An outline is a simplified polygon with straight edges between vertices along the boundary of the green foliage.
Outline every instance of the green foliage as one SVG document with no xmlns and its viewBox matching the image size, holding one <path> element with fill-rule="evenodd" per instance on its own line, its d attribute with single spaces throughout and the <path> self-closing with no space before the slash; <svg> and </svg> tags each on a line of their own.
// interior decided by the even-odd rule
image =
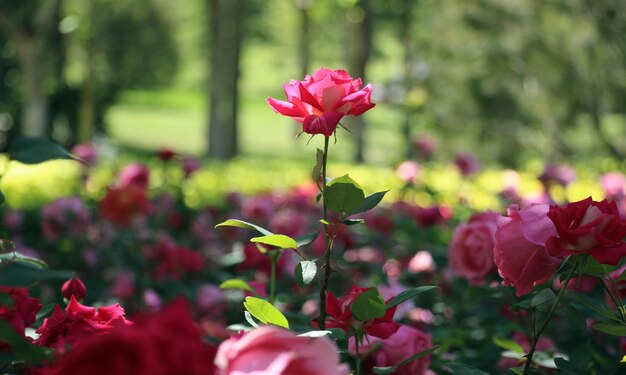
<svg viewBox="0 0 626 375">
<path fill-rule="evenodd" d="M 297 242 L 292 238 L 288 236 L 280 234 L 270 234 L 272 235 L 267 235 L 259 237 L 255 237 L 250 240 L 250 242 L 263 244 L 271 246 L 275 246 L 282 249 L 297 249 Z"/>
<path fill-rule="evenodd" d="M 219 288 L 224 289 L 238 289 L 247 291 L 255 293 L 254 289 L 245 281 L 240 279 L 230 279 L 223 282 L 219 285 Z"/>
<path fill-rule="evenodd" d="M 60 159 L 75 159 L 65 148 L 51 140 L 43 138 L 27 137 L 17 137 L 11 144 L 9 148 L 8 153 L 11 159 L 26 164 L 36 164 L 51 160 Z"/>
<path fill-rule="evenodd" d="M 289 324 L 285 316 L 280 311 L 267 301 L 254 297 L 245 297 L 244 306 L 249 313 L 263 323 L 276 325 L 285 328 L 289 329 Z"/>
<path fill-rule="evenodd" d="M 355 299 L 353 303 L 350 307 L 353 317 L 361 321 L 366 321 L 378 318 L 384 317 L 386 310 L 385 303 L 377 288 L 369 288 Z"/>
<path fill-rule="evenodd" d="M 294 273 L 294 277 L 297 283 L 302 287 L 304 287 L 309 284 L 313 281 L 317 273 L 317 267 L 315 262 L 309 261 L 300 261 L 296 266 Z"/>
<path fill-rule="evenodd" d="M 420 286 L 422 287 L 417 287 L 413 289 L 406 290 L 400 293 L 391 300 L 386 304 L 386 309 L 388 309 L 398 305 L 404 302 L 414 298 L 421 294 L 434 289 L 439 288 L 435 286 Z"/>
<path fill-rule="evenodd" d="M 234 219 L 229 219 L 225 221 L 216 225 L 216 228 L 223 226 L 230 226 L 242 228 L 244 229 L 255 230 L 266 236 L 270 236 L 274 234 L 273 233 L 259 226 L 242 220 Z"/>
<path fill-rule="evenodd" d="M 363 204 L 365 197 L 362 189 L 357 182 L 352 179 L 347 174 L 343 176 L 335 178 L 328 183 L 324 190 L 324 201 L 326 206 L 330 209 L 340 213 L 351 212 L 359 208 Z"/>
</svg>

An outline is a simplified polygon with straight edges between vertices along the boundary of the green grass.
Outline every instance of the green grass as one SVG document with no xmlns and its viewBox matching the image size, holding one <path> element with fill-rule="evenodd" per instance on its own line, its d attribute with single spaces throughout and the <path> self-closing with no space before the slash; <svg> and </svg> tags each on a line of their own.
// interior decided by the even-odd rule
<svg viewBox="0 0 626 375">
<path fill-rule="evenodd" d="M 206 151 L 207 137 L 207 111 L 204 106 L 206 100 L 201 92 L 167 90 L 154 92 L 140 91 L 128 92 L 121 96 L 119 103 L 109 110 L 107 117 L 109 134 L 122 145 L 140 149 L 151 150 L 166 147 L 188 154 L 201 155 Z M 265 102 L 265 96 L 255 95 L 251 97 L 245 97 L 241 104 L 240 121 L 240 146 L 242 155 L 251 157 L 289 159 L 313 159 L 315 147 L 322 147 L 322 137 L 315 137 L 307 147 L 308 136 L 304 134 L 295 140 L 296 129 L 300 129 L 300 124 L 274 113 Z M 403 142 L 399 134 L 401 119 L 396 110 L 380 105 L 365 115 L 369 128 L 366 134 L 366 160 L 371 164 L 388 165 L 396 163 L 401 159 Z M 346 162 L 351 160 L 354 150 L 353 136 L 339 128 L 337 146 L 331 145 L 331 159 Z"/>
</svg>

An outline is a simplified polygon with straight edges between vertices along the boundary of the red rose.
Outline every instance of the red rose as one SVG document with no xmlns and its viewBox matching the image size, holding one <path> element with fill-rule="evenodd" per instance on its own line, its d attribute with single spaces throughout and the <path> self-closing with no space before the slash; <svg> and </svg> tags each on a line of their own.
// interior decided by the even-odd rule
<svg viewBox="0 0 626 375">
<path fill-rule="evenodd" d="M 449 260 L 450 266 L 453 272 L 468 279 L 471 284 L 478 285 L 484 283 L 484 279 L 495 267 L 493 251 L 495 240 L 495 234 L 497 227 L 497 214 L 492 212 L 486 212 L 473 215 L 467 224 L 462 224 L 456 227 L 453 237 L 449 245 Z"/>
<path fill-rule="evenodd" d="M 58 361 L 41 372 L 45 375 L 99 375 L 122 374 L 145 375 L 172 375 L 176 374 L 199 375 L 215 375 L 214 359 L 216 352 L 216 347 L 203 343 L 201 330 L 191 318 L 187 304 L 179 299 L 156 315 L 136 317 L 133 325 L 115 327 L 105 334 L 89 337 L 76 343 L 71 350 L 59 357 Z"/>
<path fill-rule="evenodd" d="M 545 241 L 556 233 L 554 226 L 547 216 L 548 205 L 533 205 L 519 211 L 515 205 L 509 208 L 508 217 L 499 217 L 495 236 L 494 259 L 504 285 L 513 285 L 516 289 L 516 294 L 520 296 L 529 293 L 534 286 L 542 284 L 548 280 L 561 263 L 561 259 L 550 255 L 545 248 Z"/>
<path fill-rule="evenodd" d="M 6 321 L 20 336 L 24 337 L 25 329 L 35 322 L 37 312 L 41 309 L 42 305 L 38 299 L 28 296 L 28 288 L 13 288 L 4 286 L 0 286 L 0 293 L 8 295 L 12 298 L 13 302 L 12 306 L 0 305 L 0 320 Z M 0 339 L 0 350 L 7 346 Z"/>
<path fill-rule="evenodd" d="M 75 274 L 71 279 L 67 281 L 62 285 L 61 292 L 64 298 L 69 300 L 73 296 L 78 300 L 82 300 L 86 294 L 86 288 L 84 284 Z"/>
<path fill-rule="evenodd" d="M 312 76 L 307 75 L 303 81 L 292 80 L 283 86 L 287 97 L 287 102 L 268 97 L 267 102 L 276 113 L 291 117 L 296 121 L 303 123 L 303 131 L 309 134 L 322 134 L 326 136 L 332 135 L 343 116 L 348 115 L 359 115 L 376 106 L 370 100 L 372 87 L 370 83 L 360 90 L 362 82 L 360 78 L 355 80 L 343 70 L 332 70 L 320 67 Z"/>
<path fill-rule="evenodd" d="M 74 343 L 86 337 L 99 334 L 117 326 L 123 326 L 130 323 L 124 317 L 124 309 L 118 304 L 96 308 L 83 305 L 76 301 L 75 297 L 72 296 L 64 312 L 57 304 L 52 315 L 48 318 L 44 320 L 43 325 L 36 332 L 41 336 L 33 342 L 41 346 L 63 349 L 69 343 Z"/>
<path fill-rule="evenodd" d="M 177 155 L 176 152 L 170 149 L 165 148 L 157 151 L 157 157 L 161 160 L 165 162 L 166 162 L 172 159 Z"/>
<path fill-rule="evenodd" d="M 326 328 L 341 328 L 348 333 L 354 326 L 362 324 L 352 317 L 352 313 L 350 307 L 359 295 L 369 289 L 353 286 L 349 294 L 339 299 L 337 299 L 333 293 L 329 291 L 326 297 L 326 308 L 328 316 L 326 320 Z M 387 309 L 384 317 L 365 322 L 363 328 L 368 335 L 385 339 L 392 335 L 399 329 L 400 325 L 392 320 L 395 313 L 396 307 Z"/>
<path fill-rule="evenodd" d="M 145 189 L 130 184 L 129 186 L 120 188 L 109 188 L 105 197 L 99 204 L 99 209 L 102 217 L 120 226 L 125 227 L 130 225 L 133 218 L 138 215 L 148 213 L 149 205 Z"/>
<path fill-rule="evenodd" d="M 596 202 L 590 197 L 581 201 L 567 204 L 565 207 L 551 206 L 547 215 L 552 221 L 556 229 L 556 234 L 546 242 L 546 248 L 550 255 L 563 257 L 572 254 L 581 253 L 587 253 L 594 257 L 599 263 L 617 265 L 621 258 L 626 255 L 626 245 L 623 241 L 626 234 L 626 220 L 621 218 L 616 203 L 604 201 Z"/>
</svg>

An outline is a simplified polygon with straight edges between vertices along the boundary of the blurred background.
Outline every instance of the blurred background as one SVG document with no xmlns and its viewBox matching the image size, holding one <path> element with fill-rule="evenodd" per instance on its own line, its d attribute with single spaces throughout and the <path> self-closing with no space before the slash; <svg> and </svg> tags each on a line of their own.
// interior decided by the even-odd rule
<svg viewBox="0 0 626 375">
<path fill-rule="evenodd" d="M 373 84 L 376 109 L 345 124 L 354 134 L 338 129 L 339 144 L 331 152 L 339 161 L 394 166 L 430 145 L 438 148 L 435 157 L 450 160 L 458 153 L 474 153 L 482 163 L 517 169 L 530 161 L 615 166 L 626 154 L 626 2 L 615 0 L 472 0 L 183 0 L 0 0 L 0 130 L 3 144 L 14 135 L 49 136 L 68 147 L 104 137 L 124 151 L 138 154 L 164 148 L 217 160 L 228 160 L 239 156 L 257 158 L 312 159 L 317 139 L 306 148 L 307 137 L 294 138 L 301 126 L 274 113 L 265 102 L 267 95 L 283 100 L 282 84 L 323 67 L 342 69 Z"/>
</svg>

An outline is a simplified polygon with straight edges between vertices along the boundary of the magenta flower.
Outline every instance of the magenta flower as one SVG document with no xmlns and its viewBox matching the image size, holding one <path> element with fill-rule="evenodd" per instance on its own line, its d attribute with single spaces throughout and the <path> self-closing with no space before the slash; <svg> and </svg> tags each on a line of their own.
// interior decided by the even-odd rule
<svg viewBox="0 0 626 375">
<path fill-rule="evenodd" d="M 267 102 L 276 113 L 291 117 L 296 121 L 303 123 L 303 131 L 309 134 L 321 134 L 328 136 L 333 134 L 340 120 L 346 115 L 359 116 L 376 105 L 370 102 L 372 87 L 370 83 L 360 90 L 362 82 L 360 78 L 354 79 L 343 70 L 332 70 L 325 68 L 320 68 L 311 76 L 307 75 L 303 81 L 292 80 L 283 86 L 287 97 L 287 102 L 268 97 Z"/>
</svg>

